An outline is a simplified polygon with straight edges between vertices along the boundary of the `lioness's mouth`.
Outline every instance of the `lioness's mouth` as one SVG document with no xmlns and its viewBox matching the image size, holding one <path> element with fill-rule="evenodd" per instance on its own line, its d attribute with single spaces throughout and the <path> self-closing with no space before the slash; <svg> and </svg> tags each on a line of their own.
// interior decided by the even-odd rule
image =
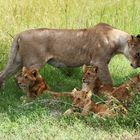
<svg viewBox="0 0 140 140">
<path fill-rule="evenodd" d="M 140 66 L 133 65 L 132 63 L 130 64 L 132 68 L 133 67 L 135 69 L 139 67 L 140 67 Z"/>
</svg>

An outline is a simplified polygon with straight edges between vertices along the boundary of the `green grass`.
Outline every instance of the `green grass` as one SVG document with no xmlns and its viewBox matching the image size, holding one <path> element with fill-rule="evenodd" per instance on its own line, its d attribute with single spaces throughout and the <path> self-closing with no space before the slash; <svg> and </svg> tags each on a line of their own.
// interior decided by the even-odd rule
<svg viewBox="0 0 140 140">
<path fill-rule="evenodd" d="M 13 77 L 7 80 L 4 88 L 0 90 L 0 139 L 8 140 L 9 139 L 34 139 L 65 140 L 70 139 L 74 140 L 95 139 L 131 139 L 140 138 L 140 95 L 136 96 L 129 110 L 129 114 L 125 117 L 121 116 L 114 118 L 107 118 L 103 119 L 95 116 L 81 117 L 77 117 L 73 116 L 69 117 L 65 117 L 61 115 L 54 114 L 58 112 L 62 113 L 69 107 L 71 102 L 69 99 L 65 100 L 63 99 L 59 102 L 51 103 L 46 99 L 52 99 L 46 95 L 42 96 L 32 104 L 26 105 L 22 104 L 20 98 L 23 94 L 21 90 L 16 85 Z M 31 28 L 43 27 L 52 28 L 86 28 L 91 27 L 100 22 L 105 22 L 132 34 L 138 34 L 140 29 L 139 23 L 140 15 L 140 0 L 107 0 L 97 0 L 99 1 L 91 0 L 42 0 L 38 1 L 34 0 L 26 0 L 22 1 L 14 0 L 7 0 L 3 1 L 1 0 L 0 5 L 0 70 L 2 70 L 6 63 L 9 50 L 12 40 L 11 34 L 13 36 L 19 32 Z M 52 89 L 56 91 L 70 91 L 75 87 L 81 88 L 81 79 L 82 75 L 81 68 L 69 69 L 59 69 L 46 65 L 41 71 L 41 73 L 45 78 Z M 109 66 L 114 81 L 114 85 L 119 85 L 140 71 L 131 68 L 129 62 L 121 55 L 113 58 Z"/>
</svg>

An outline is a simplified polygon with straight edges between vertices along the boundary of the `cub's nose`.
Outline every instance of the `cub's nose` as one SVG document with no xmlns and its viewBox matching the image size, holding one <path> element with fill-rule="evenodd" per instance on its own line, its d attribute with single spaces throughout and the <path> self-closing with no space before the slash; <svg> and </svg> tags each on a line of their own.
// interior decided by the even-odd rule
<svg viewBox="0 0 140 140">
<path fill-rule="evenodd" d="M 16 79 L 16 84 L 19 88 L 20 87 L 22 83 L 17 80 Z"/>
<path fill-rule="evenodd" d="M 18 81 L 17 83 L 20 85 L 21 85 L 21 82 Z"/>
<path fill-rule="evenodd" d="M 85 78 L 82 78 L 82 82 L 85 82 Z"/>
</svg>

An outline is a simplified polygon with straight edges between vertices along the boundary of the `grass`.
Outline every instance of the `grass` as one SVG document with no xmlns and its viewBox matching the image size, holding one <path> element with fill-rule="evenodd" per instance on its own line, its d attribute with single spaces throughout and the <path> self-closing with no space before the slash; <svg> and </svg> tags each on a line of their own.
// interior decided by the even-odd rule
<svg viewBox="0 0 140 140">
<path fill-rule="evenodd" d="M 13 77 L 7 80 L 4 88 L 0 90 L 0 139 L 33 139 L 66 140 L 72 139 L 76 140 L 93 139 L 131 139 L 140 138 L 140 95 L 136 96 L 129 110 L 129 114 L 125 117 L 121 116 L 114 118 L 107 118 L 103 119 L 95 116 L 81 117 L 77 117 L 73 116 L 69 117 L 65 117 L 61 115 L 55 115 L 58 111 L 62 112 L 71 106 L 65 103 L 69 103 L 71 101 L 62 99 L 61 102 L 50 104 L 47 99 L 52 99 L 46 95 L 42 96 L 32 104 L 25 106 L 20 100 L 20 98 L 23 94 L 21 90 L 17 88 Z M 42 0 L 38 1 L 32 0 L 28 1 L 28 0 L 21 1 L 15 0 L 0 1 L 0 70 L 2 70 L 6 63 L 9 50 L 12 40 L 12 36 L 21 31 L 31 28 L 45 27 L 50 28 L 86 28 L 91 27 L 100 22 L 105 22 L 130 33 L 135 34 L 139 33 L 140 5 L 139 0 L 107 0 L 109 1 L 103 0 L 94 1 L 88 0 Z M 69 69 L 59 69 L 46 65 L 41 71 L 41 73 L 45 78 L 50 86 L 56 91 L 70 91 L 75 87 L 81 87 L 81 77 L 82 75 L 81 68 Z M 138 70 L 133 70 L 130 66 L 129 62 L 121 55 L 113 58 L 109 66 L 114 81 L 114 85 L 119 85 L 140 71 Z M 42 101 L 46 98 L 46 102 Z"/>
</svg>

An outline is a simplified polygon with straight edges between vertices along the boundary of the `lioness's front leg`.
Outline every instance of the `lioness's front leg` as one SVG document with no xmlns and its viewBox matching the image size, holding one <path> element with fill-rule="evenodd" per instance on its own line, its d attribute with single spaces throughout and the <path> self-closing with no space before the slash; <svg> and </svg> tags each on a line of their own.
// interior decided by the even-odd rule
<svg viewBox="0 0 140 140">
<path fill-rule="evenodd" d="M 113 85 L 113 83 L 109 70 L 107 65 L 105 66 L 100 66 L 99 69 L 99 77 L 103 83 L 104 84 L 108 84 Z"/>
<path fill-rule="evenodd" d="M 95 64 L 91 63 L 91 65 L 95 65 L 98 66 L 99 70 L 98 75 L 99 75 L 99 79 L 101 80 L 103 84 L 106 84 L 113 85 L 113 82 L 109 71 L 108 64 L 102 63 L 93 63 Z"/>
</svg>

